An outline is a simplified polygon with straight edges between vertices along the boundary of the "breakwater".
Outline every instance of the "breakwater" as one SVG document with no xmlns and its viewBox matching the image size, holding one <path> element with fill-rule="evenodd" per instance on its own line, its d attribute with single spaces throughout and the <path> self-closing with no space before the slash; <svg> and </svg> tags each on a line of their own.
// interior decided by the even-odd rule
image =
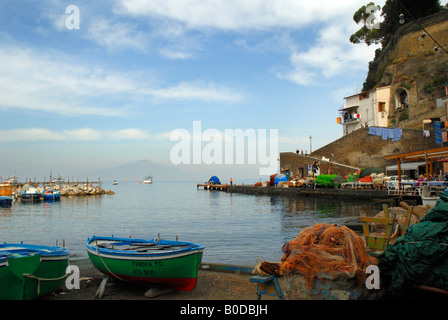
<svg viewBox="0 0 448 320">
<path fill-rule="evenodd" d="M 59 192 L 61 196 L 86 196 L 93 195 L 114 194 L 114 192 L 109 189 L 105 190 L 102 186 L 102 182 L 100 181 L 95 182 L 91 181 L 86 181 L 84 182 L 58 182 L 54 183 L 46 182 L 16 183 L 12 184 L 13 188 L 13 193 L 17 198 L 21 198 L 22 191 L 26 191 L 30 187 L 34 187 L 37 193 L 41 194 L 48 190 L 57 191 Z"/>
</svg>

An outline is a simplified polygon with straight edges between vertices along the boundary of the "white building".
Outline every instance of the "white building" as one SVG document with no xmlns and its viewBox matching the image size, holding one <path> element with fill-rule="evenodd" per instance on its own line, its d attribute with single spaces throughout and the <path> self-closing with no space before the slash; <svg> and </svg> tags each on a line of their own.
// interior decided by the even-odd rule
<svg viewBox="0 0 448 320">
<path fill-rule="evenodd" d="M 390 86 L 386 86 L 384 87 L 376 88 L 369 91 L 359 93 L 344 98 L 346 102 L 345 106 L 341 109 L 338 110 L 340 115 L 338 118 L 338 122 L 343 126 L 343 136 L 362 127 L 368 126 L 387 127 L 388 125 L 390 90 Z"/>
</svg>

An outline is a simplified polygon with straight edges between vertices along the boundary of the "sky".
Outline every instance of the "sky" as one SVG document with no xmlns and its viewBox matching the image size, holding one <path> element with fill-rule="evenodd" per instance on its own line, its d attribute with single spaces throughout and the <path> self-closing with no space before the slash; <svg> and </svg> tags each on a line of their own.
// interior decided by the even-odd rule
<svg viewBox="0 0 448 320">
<path fill-rule="evenodd" d="M 171 136 L 177 130 L 193 134 L 194 125 L 200 124 L 201 134 L 209 129 L 224 134 L 225 130 L 253 130 L 259 139 L 261 130 L 277 133 L 277 152 L 288 152 L 317 150 L 342 136 L 342 126 L 336 123 L 338 111 L 345 103 L 344 97 L 354 94 L 360 90 L 367 74 L 368 64 L 374 57 L 375 45 L 349 43 L 349 36 L 361 27 L 352 20 L 353 13 L 366 3 L 360 0 L 334 1 L 270 0 L 100 0 L 93 1 L 15 0 L 0 2 L 0 177 L 15 174 L 20 177 L 59 175 L 66 176 L 120 165 L 146 159 L 161 164 L 174 166 L 171 152 L 180 143 Z M 210 166 L 203 161 L 199 164 L 183 164 L 182 168 L 200 171 Z M 238 164 L 234 163 L 217 164 L 220 168 L 231 172 Z M 202 151 L 209 142 L 202 140 Z M 382 7 L 385 1 L 375 1 Z"/>
</svg>

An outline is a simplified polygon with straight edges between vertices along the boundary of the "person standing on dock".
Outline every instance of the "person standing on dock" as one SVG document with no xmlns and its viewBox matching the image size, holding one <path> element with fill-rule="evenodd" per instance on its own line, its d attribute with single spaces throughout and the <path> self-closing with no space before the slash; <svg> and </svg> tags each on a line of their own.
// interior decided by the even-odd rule
<svg viewBox="0 0 448 320">
<path fill-rule="evenodd" d="M 230 178 L 230 184 L 233 185 L 233 180 L 234 179 Z"/>
</svg>

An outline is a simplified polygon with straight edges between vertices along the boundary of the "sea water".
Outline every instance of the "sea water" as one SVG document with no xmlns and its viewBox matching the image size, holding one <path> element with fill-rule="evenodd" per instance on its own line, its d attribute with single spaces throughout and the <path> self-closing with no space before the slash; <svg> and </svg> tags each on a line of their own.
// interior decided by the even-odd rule
<svg viewBox="0 0 448 320">
<path fill-rule="evenodd" d="M 103 184 L 104 189 L 110 189 L 116 193 L 111 195 L 61 197 L 60 201 L 44 201 L 36 203 L 15 202 L 11 207 L 0 208 L 0 242 L 48 245 L 65 245 L 73 258 L 86 258 L 85 240 L 92 235 L 153 239 L 159 236 L 164 239 L 193 242 L 205 246 L 203 262 L 233 264 L 251 266 L 262 260 L 279 262 L 283 254 L 282 249 L 283 244 L 295 238 L 302 229 L 317 223 L 334 223 L 343 224 L 348 220 L 358 220 L 361 210 L 372 216 L 381 210 L 381 204 L 367 201 L 352 201 L 325 198 L 243 194 L 197 188 L 195 181 L 165 181 L 155 180 L 153 184 L 145 184 L 134 181 L 119 181 L 117 185 L 112 185 L 112 181 L 108 181 Z"/>
</svg>

